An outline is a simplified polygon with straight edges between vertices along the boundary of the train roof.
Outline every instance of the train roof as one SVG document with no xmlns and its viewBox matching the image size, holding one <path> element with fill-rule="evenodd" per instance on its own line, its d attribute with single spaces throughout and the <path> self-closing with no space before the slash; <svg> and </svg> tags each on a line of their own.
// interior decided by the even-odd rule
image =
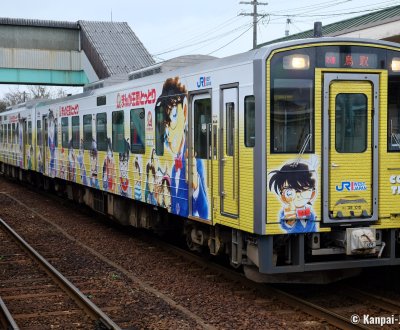
<svg viewBox="0 0 400 330">
<path fill-rule="evenodd" d="M 400 49 L 400 44 L 392 42 L 379 40 L 357 38 L 339 37 L 320 37 L 318 38 L 312 38 L 284 41 L 272 44 L 242 53 L 222 58 L 214 58 L 197 64 L 179 68 L 170 71 L 158 73 L 153 75 L 144 77 L 97 89 L 87 91 L 60 99 L 46 100 L 32 100 L 22 104 L 13 107 L 7 111 L 2 113 L 2 115 L 15 112 L 14 110 L 24 108 L 22 107 L 30 108 L 34 106 L 44 106 L 56 103 L 68 102 L 72 100 L 87 97 L 93 95 L 102 95 L 106 93 L 118 91 L 119 90 L 128 89 L 132 87 L 133 82 L 140 86 L 159 82 L 171 77 L 179 76 L 184 77 L 190 75 L 205 74 L 214 70 L 233 66 L 249 64 L 256 60 L 264 60 L 274 51 L 283 48 L 313 44 L 346 42 L 344 43 L 369 44 L 393 48 Z"/>
</svg>

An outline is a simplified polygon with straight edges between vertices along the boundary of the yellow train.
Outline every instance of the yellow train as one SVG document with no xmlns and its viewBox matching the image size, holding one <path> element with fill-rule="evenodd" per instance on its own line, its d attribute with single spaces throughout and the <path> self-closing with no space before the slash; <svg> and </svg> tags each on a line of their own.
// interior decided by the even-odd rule
<svg viewBox="0 0 400 330">
<path fill-rule="evenodd" d="M 193 249 L 208 249 L 212 255 L 227 253 L 233 266 L 244 266 L 246 275 L 258 281 L 300 280 L 311 274 L 317 282 L 319 275 L 330 272 L 332 279 L 339 279 L 348 270 L 354 271 L 365 267 L 400 264 L 400 48 L 397 44 L 372 40 L 333 38 L 314 38 L 270 45 L 260 49 L 222 59 L 216 59 L 166 72 L 158 72 L 153 68 L 132 74 L 133 80 L 58 100 L 29 102 L 10 109 L 0 115 L 0 153 L 1 169 L 4 173 L 50 187 L 127 225 L 164 230 L 182 224 L 189 247 Z"/>
</svg>

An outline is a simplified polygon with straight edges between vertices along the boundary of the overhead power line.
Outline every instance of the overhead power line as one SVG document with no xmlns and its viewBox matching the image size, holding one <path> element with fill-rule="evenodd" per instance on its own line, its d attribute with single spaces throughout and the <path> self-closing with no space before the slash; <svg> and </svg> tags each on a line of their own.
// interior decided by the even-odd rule
<svg viewBox="0 0 400 330">
<path fill-rule="evenodd" d="M 268 3 L 259 2 L 256 0 L 252 1 L 248 1 L 250 2 L 245 1 L 241 1 L 240 4 L 248 4 L 253 5 L 253 13 L 241 13 L 238 15 L 245 16 L 252 16 L 253 18 L 253 48 L 254 50 L 257 46 L 257 24 L 259 20 L 258 18 L 262 18 L 268 16 L 265 14 L 258 14 L 257 11 L 257 6 L 260 5 L 268 5 Z"/>
</svg>

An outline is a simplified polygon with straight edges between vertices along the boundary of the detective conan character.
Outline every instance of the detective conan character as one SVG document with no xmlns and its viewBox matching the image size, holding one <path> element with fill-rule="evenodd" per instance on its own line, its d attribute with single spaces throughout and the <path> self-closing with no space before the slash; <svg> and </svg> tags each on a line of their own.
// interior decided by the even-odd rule
<svg viewBox="0 0 400 330">
<path fill-rule="evenodd" d="M 115 190 L 115 185 L 116 171 L 115 162 L 113 156 L 112 143 L 110 138 L 107 138 L 107 154 L 103 164 L 103 189 L 110 192 L 114 192 Z"/>
<path fill-rule="evenodd" d="M 141 165 L 141 161 L 140 156 L 136 156 L 134 163 L 134 174 L 133 172 L 134 178 L 134 199 L 138 200 L 142 200 L 142 190 L 141 186 L 142 180 Z"/>
<path fill-rule="evenodd" d="M 145 198 L 146 202 L 155 205 L 157 205 L 157 201 L 154 195 L 155 182 L 156 172 L 153 164 L 149 163 L 148 163 L 146 167 L 146 187 Z"/>
<path fill-rule="evenodd" d="M 312 205 L 316 197 L 316 174 L 314 170 L 310 170 L 308 164 L 299 162 L 286 163 L 281 169 L 270 172 L 271 177 L 269 183 L 269 187 L 270 191 L 274 190 L 278 198 L 282 204 L 282 208 L 279 214 L 279 220 L 282 229 L 289 233 L 316 232 L 316 226 L 315 222 L 316 218 Z"/>
<path fill-rule="evenodd" d="M 80 142 L 80 147 L 78 152 L 77 161 L 80 169 L 80 173 L 81 181 L 83 185 L 87 185 L 86 168 L 84 162 L 84 143 L 82 138 Z"/>
<path fill-rule="evenodd" d="M 27 164 L 28 170 L 32 170 L 33 166 L 32 168 L 32 162 L 33 148 L 31 144 L 29 148 L 27 151 Z"/>
<path fill-rule="evenodd" d="M 156 129 L 160 132 L 166 132 L 162 137 L 166 147 L 173 155 L 175 159 L 172 168 L 170 190 L 171 188 L 171 212 L 178 215 L 184 216 L 188 216 L 188 181 L 186 163 L 188 157 L 187 153 L 185 137 L 188 115 L 187 89 L 181 84 L 178 77 L 169 79 L 164 83 L 162 92 L 157 101 L 156 106 Z M 207 219 L 208 217 L 208 204 L 204 176 L 203 163 L 201 159 L 197 159 L 193 156 L 192 181 L 193 195 L 192 202 L 192 215 Z M 162 121 L 159 120 L 158 112 L 164 117 Z"/>
<path fill-rule="evenodd" d="M 52 178 L 56 176 L 56 156 L 57 138 L 56 123 L 56 119 L 52 110 L 49 110 L 48 121 L 48 145 L 50 153 L 49 170 L 49 174 Z"/>
<path fill-rule="evenodd" d="M 91 172 L 90 179 L 90 186 L 95 188 L 100 189 L 98 178 L 98 157 L 97 144 L 95 140 L 93 140 L 92 143 L 92 148 L 90 151 L 90 168 Z"/>
<path fill-rule="evenodd" d="M 68 180 L 75 182 L 76 182 L 76 174 L 75 155 L 74 150 L 72 146 L 72 138 L 69 142 L 68 147 L 68 164 L 67 168 L 68 172 L 67 171 L 68 176 Z"/>
<path fill-rule="evenodd" d="M 124 152 L 120 153 L 119 154 L 119 162 L 120 176 L 120 180 L 119 191 L 120 195 L 127 197 L 131 197 L 132 195 L 132 190 L 129 184 L 128 172 L 129 162 L 129 158 L 130 146 L 128 141 L 124 139 Z"/>
</svg>

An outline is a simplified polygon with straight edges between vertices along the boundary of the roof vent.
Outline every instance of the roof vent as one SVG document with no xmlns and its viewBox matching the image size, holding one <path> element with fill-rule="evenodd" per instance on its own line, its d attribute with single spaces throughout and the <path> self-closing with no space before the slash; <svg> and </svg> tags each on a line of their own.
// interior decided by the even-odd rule
<svg viewBox="0 0 400 330">
<path fill-rule="evenodd" d="M 324 36 L 322 34 L 322 22 L 314 22 L 314 37 L 316 38 Z"/>
</svg>

